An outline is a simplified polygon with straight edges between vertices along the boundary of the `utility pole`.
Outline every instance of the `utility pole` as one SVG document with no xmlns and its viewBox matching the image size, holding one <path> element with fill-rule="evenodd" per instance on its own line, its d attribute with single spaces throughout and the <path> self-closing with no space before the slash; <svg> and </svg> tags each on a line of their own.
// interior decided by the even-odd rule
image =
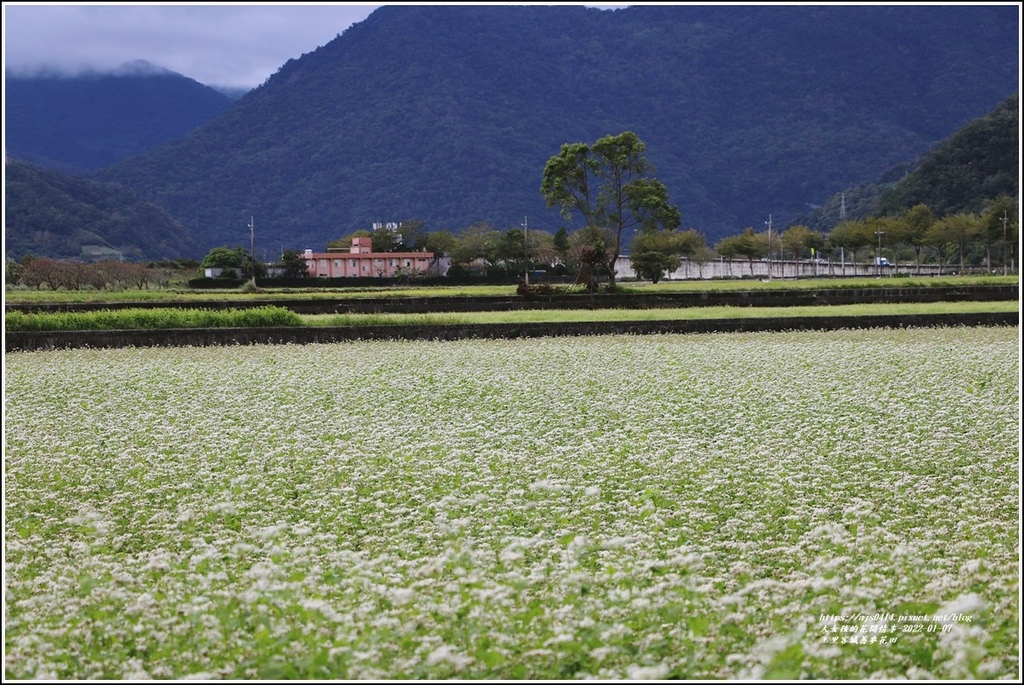
<svg viewBox="0 0 1024 685">
<path fill-rule="evenodd" d="M 254 225 L 253 218 L 251 215 L 248 226 L 250 230 L 251 246 L 250 256 L 251 260 L 251 282 L 254 289 L 256 286 L 255 258 L 254 245 Z"/>
<path fill-rule="evenodd" d="M 524 216 L 523 228 L 524 232 L 524 283 L 529 286 L 529 264 L 528 241 L 528 217 Z"/>
<path fill-rule="evenodd" d="M 770 281 L 772 277 L 772 270 L 771 266 L 772 260 L 772 215 L 769 213 L 769 218 L 766 222 L 768 233 L 768 244 L 767 267 L 767 277 Z"/>
<path fill-rule="evenodd" d="M 880 231 L 875 231 L 875 233 L 878 237 L 878 249 L 876 255 L 876 265 L 877 271 L 879 276 L 881 276 L 881 253 L 882 237 L 886 232 L 878 230 Z"/>
<path fill-rule="evenodd" d="M 1003 229 L 1003 274 L 1004 276 L 1008 275 L 1007 256 L 1007 227 L 1008 217 L 1007 212 L 1004 208 L 1004 212 L 1002 217 Z"/>
</svg>

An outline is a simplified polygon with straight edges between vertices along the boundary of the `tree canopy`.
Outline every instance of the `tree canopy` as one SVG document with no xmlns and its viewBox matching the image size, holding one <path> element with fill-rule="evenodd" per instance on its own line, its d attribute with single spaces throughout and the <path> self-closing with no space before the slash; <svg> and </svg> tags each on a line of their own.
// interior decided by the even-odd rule
<svg viewBox="0 0 1024 685">
<path fill-rule="evenodd" d="M 583 220 L 597 259 L 607 272 L 610 291 L 615 289 L 615 263 L 621 252 L 623 233 L 630 230 L 651 231 L 677 228 L 680 223 L 680 211 L 669 202 L 666 186 L 648 175 L 653 168 L 646 155 L 646 147 L 635 132 L 627 131 L 616 135 L 604 136 L 591 145 L 584 143 L 563 144 L 559 153 L 549 159 L 544 170 L 541 191 L 549 207 L 558 207 L 566 219 L 578 214 Z M 610 230 L 611 239 L 607 241 L 599 234 L 602 228 Z"/>
</svg>

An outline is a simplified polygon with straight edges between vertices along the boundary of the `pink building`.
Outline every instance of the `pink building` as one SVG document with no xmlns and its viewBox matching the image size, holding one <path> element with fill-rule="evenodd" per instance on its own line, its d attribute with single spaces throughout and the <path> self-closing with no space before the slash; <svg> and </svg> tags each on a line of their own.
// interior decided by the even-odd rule
<svg viewBox="0 0 1024 685">
<path fill-rule="evenodd" d="M 320 253 L 315 253 L 307 249 L 304 256 L 309 276 L 326 278 L 363 277 L 379 278 L 392 277 L 398 274 L 428 274 L 434 255 L 428 252 L 398 252 L 378 253 L 372 252 L 372 239 L 368 237 L 357 237 L 352 239 L 352 244 L 348 252 L 339 251 Z"/>
</svg>

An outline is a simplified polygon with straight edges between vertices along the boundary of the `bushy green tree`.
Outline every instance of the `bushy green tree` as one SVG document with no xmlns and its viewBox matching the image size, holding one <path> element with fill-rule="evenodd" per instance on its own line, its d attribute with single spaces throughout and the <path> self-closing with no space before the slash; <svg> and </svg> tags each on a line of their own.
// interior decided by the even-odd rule
<svg viewBox="0 0 1024 685">
<path fill-rule="evenodd" d="M 294 249 L 288 249 L 283 252 L 281 261 L 285 278 L 300 278 L 305 277 L 308 273 L 307 265 L 302 253 L 298 250 Z"/>
<path fill-rule="evenodd" d="M 634 239 L 631 246 L 631 263 L 639 276 L 657 283 L 665 272 L 673 272 L 681 266 L 680 256 L 691 257 L 698 249 L 705 246 L 705 240 L 701 234 L 693 228 L 682 232 L 674 230 L 643 230 Z"/>
<path fill-rule="evenodd" d="M 934 224 L 937 219 L 934 213 L 927 205 L 917 204 L 904 212 L 901 216 L 903 227 L 902 239 L 914 250 L 916 265 L 920 266 L 922 252 L 927 243 L 926 236 L 929 228 Z"/>
<path fill-rule="evenodd" d="M 586 234 L 590 237 L 594 255 L 600 255 L 609 278 L 608 289 L 615 290 L 614 265 L 620 254 L 623 232 L 627 230 L 675 229 L 680 223 L 680 211 L 669 202 L 665 185 L 647 175 L 653 168 L 647 158 L 644 144 L 633 131 L 602 137 L 592 145 L 584 143 L 563 144 L 559 153 L 548 160 L 544 170 L 541 191 L 549 207 L 559 207 L 567 219 L 577 214 L 584 220 Z M 602 228 L 610 230 L 611 238 L 608 242 L 599 234 Z"/>
<path fill-rule="evenodd" d="M 834 247 L 855 252 L 860 248 L 871 244 L 871 239 L 866 221 L 846 220 L 835 226 L 829 234 L 829 242 Z"/>
<path fill-rule="evenodd" d="M 934 223 L 929 229 L 927 235 L 930 243 L 936 247 L 943 254 L 947 246 L 951 245 L 957 248 L 961 273 L 964 269 L 967 244 L 973 239 L 977 237 L 981 224 L 978 216 L 970 213 L 959 213 L 943 217 Z"/>
<path fill-rule="evenodd" d="M 666 272 L 673 272 L 681 266 L 681 259 L 677 255 L 650 250 L 631 254 L 630 259 L 634 270 L 639 278 L 658 283 Z"/>
<path fill-rule="evenodd" d="M 249 259 L 248 251 L 240 247 L 233 248 L 222 246 L 212 248 L 200 264 L 200 268 L 241 268 L 246 265 Z"/>
</svg>

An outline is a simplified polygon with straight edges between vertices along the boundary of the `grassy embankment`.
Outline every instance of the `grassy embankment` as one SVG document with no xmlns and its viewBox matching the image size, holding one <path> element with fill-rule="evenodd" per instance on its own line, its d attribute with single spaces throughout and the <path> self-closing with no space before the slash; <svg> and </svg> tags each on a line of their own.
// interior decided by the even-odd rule
<svg viewBox="0 0 1024 685">
<path fill-rule="evenodd" d="M 10 312 L 5 315 L 5 331 L 109 330 L 301 326 L 434 325 L 483 324 L 541 322 L 588 322 L 800 317 L 811 316 L 865 316 L 952 313 L 1019 312 L 1019 301 L 998 301 L 993 302 L 943 302 L 896 304 L 861 304 L 830 306 L 759 307 L 732 307 L 724 306 L 654 309 L 543 310 L 495 311 L 456 313 L 418 313 L 301 315 L 282 307 L 268 306 L 249 309 L 212 310 L 192 309 L 154 309 L 138 308 L 89 312 L 64 312 L 29 314 Z"/>
<path fill-rule="evenodd" d="M 5 292 L 5 302 L 13 304 L 33 304 L 137 302 L 141 304 L 160 302 L 206 302 L 211 300 L 248 302 L 272 299 L 320 299 L 426 297 L 516 296 L 516 285 L 466 285 L 462 286 L 291 289 L 269 288 L 253 292 L 237 290 L 211 290 L 205 291 L 181 289 L 107 291 L 62 291 L 10 289 Z M 643 294 L 769 290 L 803 290 L 894 287 L 946 287 L 990 285 L 1017 285 L 1019 276 L 994 276 L 964 276 L 885 278 L 870 277 L 785 280 L 775 279 L 770 281 L 753 279 L 664 281 L 657 284 L 634 282 L 620 284 L 619 292 Z M 578 287 L 565 289 L 568 294 L 584 292 Z"/>
</svg>

